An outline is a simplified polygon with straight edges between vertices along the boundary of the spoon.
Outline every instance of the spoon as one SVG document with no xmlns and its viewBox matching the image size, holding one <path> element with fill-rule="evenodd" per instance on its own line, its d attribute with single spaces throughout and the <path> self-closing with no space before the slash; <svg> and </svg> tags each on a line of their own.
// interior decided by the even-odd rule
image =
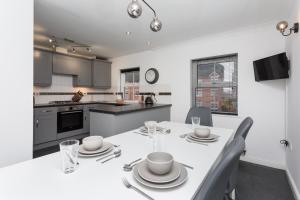
<svg viewBox="0 0 300 200">
<path fill-rule="evenodd" d="M 141 160 L 143 158 L 138 158 L 140 159 L 135 160 L 128 164 L 124 164 L 123 168 L 125 171 L 129 170 L 127 171 L 131 171 L 133 167 L 136 163 L 137 162 Z"/>
<path fill-rule="evenodd" d="M 167 134 L 171 133 L 171 129 L 168 129 L 164 132 Z"/>
<path fill-rule="evenodd" d="M 139 163 L 139 162 L 133 164 L 132 165 L 127 167 L 123 167 L 123 170 L 127 172 L 132 171 L 133 167 Z"/>
<path fill-rule="evenodd" d="M 178 137 L 182 138 L 185 138 L 188 134 L 183 134 Z"/>
<path fill-rule="evenodd" d="M 113 157 L 107 159 L 101 162 L 102 164 L 114 158 L 120 157 L 121 156 L 121 152 L 118 154 L 113 155 Z"/>
<path fill-rule="evenodd" d="M 119 149 L 117 150 L 112 153 L 102 157 L 96 160 L 97 161 L 103 160 L 104 159 L 110 156 L 120 154 L 121 153 L 121 149 Z"/>
</svg>

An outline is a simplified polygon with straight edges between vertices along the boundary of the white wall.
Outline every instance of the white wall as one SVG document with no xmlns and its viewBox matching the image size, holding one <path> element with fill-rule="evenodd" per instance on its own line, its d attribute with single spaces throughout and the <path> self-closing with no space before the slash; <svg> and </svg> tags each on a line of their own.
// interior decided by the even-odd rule
<svg viewBox="0 0 300 200">
<path fill-rule="evenodd" d="M 287 165 L 288 173 L 291 179 L 292 184 L 294 187 L 295 192 L 300 200 L 300 158 L 300 133 L 299 129 L 300 115 L 300 94 L 299 90 L 300 82 L 300 33 L 294 34 L 288 37 L 287 42 L 287 49 L 291 64 L 290 78 L 287 82 L 287 94 L 288 98 L 287 105 L 287 137 L 291 144 L 291 148 L 288 148 L 286 153 Z M 296 22 L 300 22 L 300 1 L 297 0 L 292 13 L 291 19 L 289 20 L 290 24 Z"/>
<path fill-rule="evenodd" d="M 238 70 L 239 86 L 238 95 L 239 113 L 238 117 L 230 116 L 215 115 L 213 118 L 215 126 L 220 127 L 236 128 L 242 119 L 248 115 L 254 118 L 254 125 L 249 134 L 247 141 L 247 153 L 246 160 L 275 167 L 284 168 L 285 164 L 284 150 L 279 142 L 285 135 L 285 81 L 281 80 L 261 82 L 255 82 L 252 61 L 267 56 L 285 51 L 285 46 L 283 37 L 275 30 L 276 22 L 265 25 L 247 28 L 203 38 L 196 39 L 166 47 L 112 59 L 113 63 L 112 72 L 113 75 L 112 80 L 116 86 L 119 82 L 119 68 L 141 66 L 141 84 L 146 84 L 143 77 L 146 70 L 150 67 L 154 67 L 158 69 L 160 74 L 158 85 L 165 85 L 169 86 L 172 93 L 171 102 L 173 104 L 172 108 L 171 119 L 174 121 L 184 122 L 187 113 L 191 105 L 190 82 L 190 65 L 191 59 L 201 58 L 234 53 L 238 53 Z"/>
<path fill-rule="evenodd" d="M 0 61 L 1 73 L 0 83 L 1 99 L 0 98 L 1 106 L 0 119 L 1 127 L 0 136 L 1 140 L 0 151 L 0 167 L 4 166 L 25 160 L 31 159 L 32 155 L 33 131 L 33 106 L 32 88 L 33 82 L 33 1 L 31 0 L 23 1 L 11 0 L 9 1 L 2 1 L 0 7 L 0 24 L 1 30 L 0 34 L 1 38 L 1 42 L 0 53 L 1 57 Z"/>
</svg>

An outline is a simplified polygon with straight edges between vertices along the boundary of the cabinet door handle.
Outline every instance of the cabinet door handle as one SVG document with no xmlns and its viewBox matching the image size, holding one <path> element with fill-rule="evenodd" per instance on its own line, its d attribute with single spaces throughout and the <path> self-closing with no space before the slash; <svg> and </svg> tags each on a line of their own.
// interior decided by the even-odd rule
<svg viewBox="0 0 300 200">
<path fill-rule="evenodd" d="M 36 120 L 36 128 L 38 128 L 39 124 L 39 120 Z"/>
</svg>

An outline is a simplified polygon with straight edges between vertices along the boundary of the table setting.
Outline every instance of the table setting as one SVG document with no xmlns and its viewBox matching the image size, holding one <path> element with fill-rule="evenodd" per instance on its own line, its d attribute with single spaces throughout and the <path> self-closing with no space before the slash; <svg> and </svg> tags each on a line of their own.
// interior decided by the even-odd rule
<svg viewBox="0 0 300 200">
<path fill-rule="evenodd" d="M 25 162 L 0 171 L 0 176 L 7 181 L 0 186 L 3 188 L 3 195 L 7 197 L 22 195 L 32 199 L 43 196 L 48 189 L 61 192 L 52 194 L 45 200 L 62 197 L 71 198 L 75 200 L 84 198 L 88 192 L 90 197 L 100 197 L 104 199 L 130 199 L 134 200 L 147 199 L 157 199 L 161 200 L 178 199 L 192 199 L 194 194 L 201 183 L 205 178 L 223 150 L 225 146 L 232 136 L 234 131 L 229 129 L 210 127 L 210 135 L 214 134 L 219 136 L 215 142 L 205 143 L 207 146 L 187 142 L 186 138 L 193 135 L 189 133 L 195 132 L 193 125 L 174 122 L 160 122 L 155 125 L 171 130 L 171 134 L 163 134 L 155 128 L 155 132 L 148 135 L 148 137 L 143 136 L 133 133 L 140 129 L 132 130 L 106 138 L 90 136 L 84 139 L 81 144 L 77 141 L 66 141 L 62 142 L 60 152 L 55 153 Z M 9 177 L 19 177 L 17 182 Z M 187 135 L 183 138 L 179 137 L 183 134 Z M 199 128 L 208 128 L 203 126 L 199 126 Z M 47 180 L 41 184 L 41 180 Z M 164 171 L 155 171 L 159 169 Z"/>
<path fill-rule="evenodd" d="M 134 133 L 139 134 L 145 136 L 150 136 L 150 138 L 153 133 L 155 128 L 156 133 L 157 132 L 163 134 L 169 134 L 171 133 L 171 129 L 165 127 L 159 126 L 158 126 L 156 121 L 146 121 L 143 126 L 134 131 Z"/>
<path fill-rule="evenodd" d="M 132 132 L 133 133 L 137 133 L 143 136 L 147 136 L 151 139 L 152 147 L 152 151 L 145 156 L 145 158 L 140 157 L 126 164 L 121 167 L 125 173 L 130 173 L 133 181 L 135 182 L 131 183 L 125 176 L 121 179 L 124 186 L 129 189 L 133 189 L 148 199 L 155 199 L 142 190 L 149 188 L 150 189 L 161 190 L 176 189 L 188 181 L 189 175 L 188 169 L 193 171 L 194 167 L 180 162 L 174 158 L 172 154 L 167 152 L 165 148 L 166 139 L 165 137 L 171 133 L 171 129 L 161 125 L 154 121 L 146 121 L 143 126 Z M 75 141 L 69 141 L 69 145 L 73 147 L 68 150 L 61 145 L 61 152 L 63 160 L 63 171 L 66 173 L 74 172 L 79 166 L 76 156 L 87 159 L 96 158 L 96 163 L 104 164 L 113 159 L 117 159 L 122 156 L 122 151 L 119 147 L 119 145 L 115 145 L 111 142 L 105 140 L 100 136 L 90 136 L 83 139 L 81 144 Z M 192 125 L 185 134 L 180 134 L 179 138 L 183 139 L 188 142 L 208 146 L 209 143 L 217 142 L 220 136 L 212 133 L 209 128 L 200 126 L 200 117 L 192 117 Z"/>
<path fill-rule="evenodd" d="M 217 142 L 220 136 L 215 134 L 211 133 L 211 129 L 207 127 L 201 127 L 200 124 L 200 117 L 193 117 L 195 116 L 191 117 L 192 121 L 192 131 L 188 133 L 186 133 L 179 135 L 179 137 L 190 143 L 200 144 L 201 145 L 208 146 L 209 143 Z"/>
</svg>

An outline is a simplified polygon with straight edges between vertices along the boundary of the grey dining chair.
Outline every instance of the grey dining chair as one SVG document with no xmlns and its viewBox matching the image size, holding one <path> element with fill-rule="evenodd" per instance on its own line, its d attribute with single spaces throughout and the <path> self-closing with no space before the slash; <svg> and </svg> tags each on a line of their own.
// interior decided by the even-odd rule
<svg viewBox="0 0 300 200">
<path fill-rule="evenodd" d="M 241 123 L 236 131 L 236 132 L 234 137 L 236 137 L 240 136 L 244 138 L 245 140 L 247 136 L 249 131 L 253 124 L 253 119 L 250 117 L 246 117 Z"/>
<path fill-rule="evenodd" d="M 237 137 L 229 144 L 224 153 L 221 159 L 216 163 L 215 167 L 211 170 L 201 186 L 198 188 L 196 193 L 193 199 L 196 200 L 222 200 L 226 199 L 225 193 L 226 187 L 234 166 L 239 162 L 240 155 L 241 155 L 245 147 L 245 143 L 243 137 Z"/>
<path fill-rule="evenodd" d="M 239 164 L 237 163 L 230 177 L 226 191 L 226 194 L 229 199 L 234 191 L 235 199 L 239 199 L 239 196 L 237 188 L 237 182 L 238 176 Z M 245 140 L 249 132 L 249 131 L 253 124 L 253 119 L 250 117 L 246 117 L 241 123 L 235 133 L 234 138 L 241 137 L 245 138 L 243 139 Z"/>
<path fill-rule="evenodd" d="M 210 108 L 204 107 L 191 107 L 189 111 L 186 118 L 185 123 L 188 124 L 192 124 L 191 116 L 196 116 L 200 117 L 200 124 L 204 126 L 213 126 L 212 117 L 211 111 Z"/>
</svg>

